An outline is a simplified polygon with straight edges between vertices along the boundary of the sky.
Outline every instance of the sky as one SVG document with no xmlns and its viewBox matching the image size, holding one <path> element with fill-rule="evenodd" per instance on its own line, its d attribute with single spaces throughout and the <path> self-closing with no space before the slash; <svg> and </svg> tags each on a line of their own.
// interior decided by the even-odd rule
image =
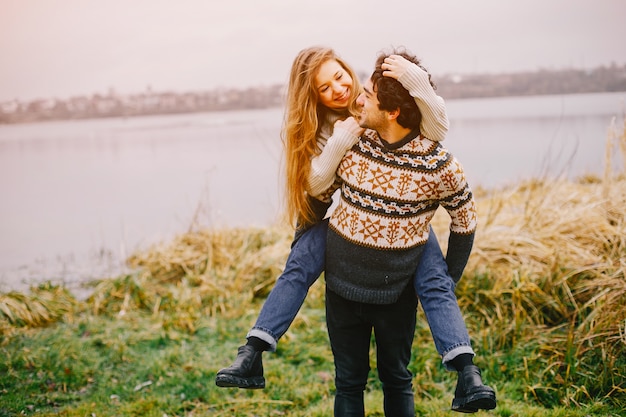
<svg viewBox="0 0 626 417">
<path fill-rule="evenodd" d="M 111 91 L 122 94 L 140 93 L 146 90 L 184 92 L 228 88 L 240 88 L 286 83 L 290 66 L 298 51 L 312 45 L 331 46 L 359 72 L 370 73 L 378 51 L 401 45 L 419 56 L 437 81 L 437 74 L 497 73 L 544 69 L 587 68 L 626 63 L 626 0 L 614 0 L 334 0 L 0 0 L 0 102 L 15 100 L 25 101 L 43 98 L 67 98 L 78 95 L 105 94 Z"/>
</svg>

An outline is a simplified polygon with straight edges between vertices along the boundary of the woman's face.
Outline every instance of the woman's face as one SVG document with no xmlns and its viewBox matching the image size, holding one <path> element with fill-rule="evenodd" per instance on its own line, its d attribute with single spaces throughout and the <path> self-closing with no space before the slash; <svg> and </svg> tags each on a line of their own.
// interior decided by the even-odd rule
<svg viewBox="0 0 626 417">
<path fill-rule="evenodd" d="M 342 110 L 348 107 L 351 94 L 351 90 L 353 81 L 351 77 L 339 63 L 335 60 L 331 59 L 322 64 L 319 69 L 314 81 L 319 97 L 319 102 L 327 108 L 335 110 Z"/>
</svg>

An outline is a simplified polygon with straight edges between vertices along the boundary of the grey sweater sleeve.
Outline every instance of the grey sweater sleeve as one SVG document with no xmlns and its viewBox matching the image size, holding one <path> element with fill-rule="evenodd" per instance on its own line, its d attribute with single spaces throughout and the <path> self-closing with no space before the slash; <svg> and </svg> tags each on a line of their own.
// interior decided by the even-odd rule
<svg viewBox="0 0 626 417">
<path fill-rule="evenodd" d="M 447 253 L 446 258 L 446 262 L 448 266 L 449 273 L 454 282 L 458 283 L 462 275 L 469 258 L 473 245 L 475 233 L 465 234 L 456 233 L 451 231 L 449 236 Z"/>
</svg>

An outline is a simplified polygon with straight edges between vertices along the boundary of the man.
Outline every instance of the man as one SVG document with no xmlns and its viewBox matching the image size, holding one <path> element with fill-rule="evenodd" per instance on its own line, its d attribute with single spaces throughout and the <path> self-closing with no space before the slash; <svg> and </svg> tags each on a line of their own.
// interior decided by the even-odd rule
<svg viewBox="0 0 626 417">
<path fill-rule="evenodd" d="M 380 56 L 373 72 L 357 102 L 361 107 L 359 123 L 366 131 L 359 142 L 345 155 L 337 172 L 341 182 L 341 199 L 330 219 L 327 240 L 326 263 L 326 300 L 328 332 L 335 360 L 336 382 L 335 416 L 364 416 L 363 396 L 369 370 L 369 351 L 371 332 L 375 334 L 378 372 L 383 386 L 385 416 L 414 416 L 414 404 L 411 374 L 408 369 L 414 332 L 417 303 L 410 283 L 429 235 L 429 223 L 439 206 L 445 207 L 451 218 L 450 235 L 447 260 L 450 271 L 459 277 L 466 264 L 472 247 L 476 224 L 476 210 L 474 200 L 460 164 L 441 144 L 420 136 L 419 125 L 421 114 L 413 98 L 397 79 L 383 75 L 399 56 L 418 65 L 420 61 L 405 52 Z M 452 410 L 468 413 L 496 407 L 495 391 L 482 383 L 479 369 L 471 361 L 473 355 L 465 353 L 455 365 L 459 376 Z"/>
</svg>

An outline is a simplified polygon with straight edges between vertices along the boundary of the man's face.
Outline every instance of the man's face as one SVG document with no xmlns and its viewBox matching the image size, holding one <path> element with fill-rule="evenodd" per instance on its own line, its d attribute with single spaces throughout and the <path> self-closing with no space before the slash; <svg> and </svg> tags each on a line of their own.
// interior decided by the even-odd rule
<svg viewBox="0 0 626 417">
<path fill-rule="evenodd" d="M 379 110 L 379 104 L 376 93 L 373 90 L 373 85 L 371 79 L 368 79 L 365 84 L 362 92 L 357 99 L 357 103 L 361 110 L 358 121 L 361 127 L 375 130 L 380 132 L 388 124 L 387 113 L 388 112 Z"/>
</svg>

